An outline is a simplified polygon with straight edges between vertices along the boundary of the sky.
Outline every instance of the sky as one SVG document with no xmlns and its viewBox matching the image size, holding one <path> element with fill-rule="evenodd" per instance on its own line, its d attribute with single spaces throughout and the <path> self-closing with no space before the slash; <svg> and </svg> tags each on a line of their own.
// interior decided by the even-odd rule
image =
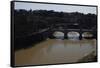
<svg viewBox="0 0 100 68">
<path fill-rule="evenodd" d="M 85 6 L 81 6 L 69 5 L 63 5 L 51 4 L 47 4 L 37 3 L 33 3 L 19 2 L 15 2 L 15 7 L 13 8 L 18 9 L 22 9 L 31 10 L 29 9 L 36 10 L 53 10 L 59 12 L 78 12 L 86 14 L 90 13 L 95 14 L 96 14 L 96 7 Z"/>
</svg>

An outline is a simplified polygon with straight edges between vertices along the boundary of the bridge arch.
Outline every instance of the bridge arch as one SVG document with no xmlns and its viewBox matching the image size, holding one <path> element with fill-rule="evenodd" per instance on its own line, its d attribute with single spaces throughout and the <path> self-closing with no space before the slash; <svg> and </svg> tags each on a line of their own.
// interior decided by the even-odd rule
<svg viewBox="0 0 100 68">
<path fill-rule="evenodd" d="M 94 35 L 90 32 L 83 32 L 82 34 L 82 38 L 92 38 L 93 36 Z"/>
<path fill-rule="evenodd" d="M 55 31 L 53 34 L 54 37 L 60 39 L 64 39 L 64 32 L 59 31 Z"/>
<path fill-rule="evenodd" d="M 71 31 L 67 33 L 67 38 L 70 39 L 75 40 L 79 40 L 80 33 L 75 31 Z"/>
</svg>

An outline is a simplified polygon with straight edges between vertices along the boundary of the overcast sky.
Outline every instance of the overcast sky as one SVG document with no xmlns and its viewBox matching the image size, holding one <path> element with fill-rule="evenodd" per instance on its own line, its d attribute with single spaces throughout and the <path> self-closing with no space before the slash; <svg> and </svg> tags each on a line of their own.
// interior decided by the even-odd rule
<svg viewBox="0 0 100 68">
<path fill-rule="evenodd" d="M 96 7 L 82 6 L 77 6 L 73 5 L 75 6 L 71 5 L 64 5 L 50 4 L 45 4 L 37 3 L 33 3 L 19 2 L 15 2 L 15 9 L 22 9 L 31 10 L 29 9 L 36 10 L 41 10 L 39 9 L 44 10 L 52 10 L 60 12 L 62 11 L 63 12 L 79 12 L 87 14 L 88 13 L 96 14 Z"/>
</svg>

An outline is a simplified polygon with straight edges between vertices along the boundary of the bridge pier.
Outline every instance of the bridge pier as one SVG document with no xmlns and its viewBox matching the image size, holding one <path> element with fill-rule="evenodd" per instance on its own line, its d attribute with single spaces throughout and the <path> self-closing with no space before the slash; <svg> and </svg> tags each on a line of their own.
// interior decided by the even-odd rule
<svg viewBox="0 0 100 68">
<path fill-rule="evenodd" d="M 83 39 L 82 38 L 82 32 L 80 30 L 79 35 L 80 33 L 79 40 Z"/>
</svg>

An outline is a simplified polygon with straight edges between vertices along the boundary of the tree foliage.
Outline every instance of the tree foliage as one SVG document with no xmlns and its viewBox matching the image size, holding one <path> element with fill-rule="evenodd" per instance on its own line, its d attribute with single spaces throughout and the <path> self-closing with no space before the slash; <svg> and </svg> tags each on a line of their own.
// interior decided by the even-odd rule
<svg viewBox="0 0 100 68">
<path fill-rule="evenodd" d="M 84 29 L 92 29 L 94 26 L 95 30 L 97 26 L 96 27 L 97 23 L 97 15 L 93 14 L 85 14 L 77 12 L 68 13 L 66 12 L 56 12 L 53 10 L 30 10 L 32 9 L 28 10 L 21 9 L 17 10 L 14 10 L 14 20 L 15 32 L 16 36 L 20 36 L 29 34 L 34 32 L 38 32 L 40 30 L 48 28 L 52 26 L 53 25 L 60 24 L 64 24 L 66 28 L 67 26 L 68 28 L 68 24 L 74 25 L 73 24 L 77 23 L 80 25 L 78 26 Z M 74 28 L 76 28 L 75 26 Z"/>
</svg>

